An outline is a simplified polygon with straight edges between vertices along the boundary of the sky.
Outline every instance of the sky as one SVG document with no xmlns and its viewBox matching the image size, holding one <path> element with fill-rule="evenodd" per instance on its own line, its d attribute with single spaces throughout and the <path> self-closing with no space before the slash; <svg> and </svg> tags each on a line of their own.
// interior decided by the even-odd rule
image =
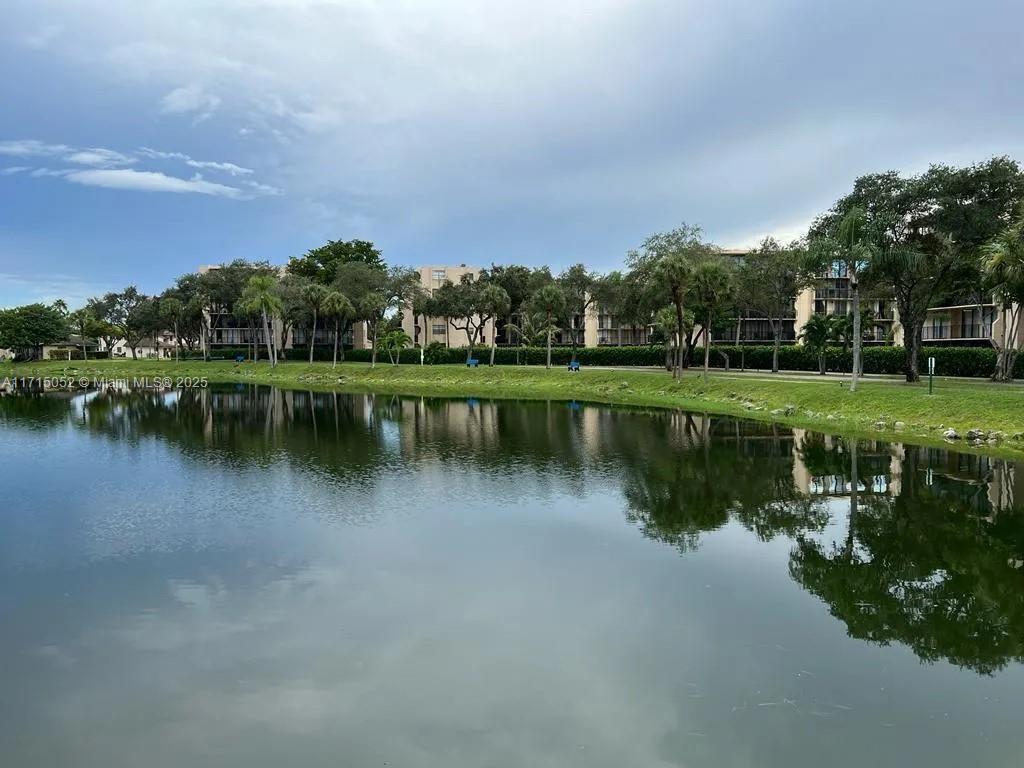
<svg viewBox="0 0 1024 768">
<path fill-rule="evenodd" d="M 1019 0 L 870 0 L 841 4 L 811 0 L 518 0 L 514 2 L 399 0 L 5 0 L 0 35 L 0 306 L 64 297 L 73 308 L 92 295 L 133 285 L 154 294 L 197 266 L 243 258 L 281 263 L 331 239 L 372 239 L 390 263 L 409 265 L 521 263 L 562 268 L 579 261 L 598 271 L 613 269 L 649 234 L 685 223 L 700 225 L 710 240 L 726 248 L 798 236 L 863 174 L 891 169 L 914 173 L 934 162 L 966 164 L 1005 154 L 1024 161 L 1021 30 L 1024 6 Z"/>
</svg>

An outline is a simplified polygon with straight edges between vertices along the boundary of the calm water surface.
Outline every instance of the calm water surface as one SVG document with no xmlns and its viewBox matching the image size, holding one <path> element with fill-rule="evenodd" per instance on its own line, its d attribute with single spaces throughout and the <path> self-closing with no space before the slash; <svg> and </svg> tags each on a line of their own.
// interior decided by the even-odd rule
<svg viewBox="0 0 1024 768">
<path fill-rule="evenodd" d="M 0 465 L 4 498 L 0 521 L 0 764 L 7 766 L 308 766 L 485 767 L 1022 766 L 1024 762 L 1024 479 L 1022 467 L 967 454 L 831 437 L 717 417 L 572 406 L 334 395 L 241 387 L 210 391 L 0 397 Z"/>
</svg>

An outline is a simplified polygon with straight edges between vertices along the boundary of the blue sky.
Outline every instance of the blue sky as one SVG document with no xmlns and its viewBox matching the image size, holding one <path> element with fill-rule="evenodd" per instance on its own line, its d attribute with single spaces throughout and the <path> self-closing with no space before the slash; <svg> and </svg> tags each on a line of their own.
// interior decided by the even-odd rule
<svg viewBox="0 0 1024 768">
<path fill-rule="evenodd" d="M 919 171 L 930 162 L 968 163 L 1005 153 L 1024 161 L 1021 30 L 1024 8 L 1019 2 L 916 0 L 843 4 L 788 0 L 649 1 L 577 0 L 508 3 L 339 0 L 159 0 L 143 3 L 84 0 L 6 0 L 0 43 L 0 306 L 63 296 L 76 306 L 88 296 L 132 284 L 156 293 L 184 271 L 238 257 L 282 262 L 330 238 L 374 240 L 393 264 L 545 262 L 557 269 L 579 260 L 599 270 L 614 268 L 645 235 L 685 222 L 701 224 L 711 239 L 725 246 L 750 244 L 767 234 L 795 237 L 862 173 L 888 169 Z"/>
</svg>

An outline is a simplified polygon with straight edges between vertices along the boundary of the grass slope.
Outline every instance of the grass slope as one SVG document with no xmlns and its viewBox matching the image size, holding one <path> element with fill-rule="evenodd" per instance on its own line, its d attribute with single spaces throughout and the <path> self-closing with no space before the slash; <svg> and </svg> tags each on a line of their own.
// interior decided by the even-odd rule
<svg viewBox="0 0 1024 768">
<path fill-rule="evenodd" d="M 328 363 L 285 362 L 273 369 L 265 363 L 143 361 L 119 360 L 0 364 L 0 381 L 13 376 L 111 378 L 178 376 L 206 377 L 210 382 L 251 382 L 287 387 L 434 396 L 575 400 L 635 406 L 671 407 L 738 415 L 834 432 L 892 437 L 909 442 L 940 444 L 944 428 L 953 427 L 962 435 L 972 428 L 1003 431 L 1005 438 L 998 443 L 975 446 L 985 452 L 1019 456 L 1024 450 L 1024 387 L 958 379 L 937 379 L 934 395 L 927 395 L 927 384 L 909 385 L 898 381 L 865 380 L 857 393 L 848 392 L 845 382 L 832 377 L 824 380 L 782 378 L 762 373 L 713 373 L 705 385 L 698 371 L 688 371 L 679 383 L 662 371 L 586 369 L 576 374 L 565 370 L 506 366 L 471 369 L 460 366 L 379 365 L 374 369 L 362 363 L 346 363 L 333 370 Z M 897 432 L 896 421 L 905 423 Z"/>
</svg>

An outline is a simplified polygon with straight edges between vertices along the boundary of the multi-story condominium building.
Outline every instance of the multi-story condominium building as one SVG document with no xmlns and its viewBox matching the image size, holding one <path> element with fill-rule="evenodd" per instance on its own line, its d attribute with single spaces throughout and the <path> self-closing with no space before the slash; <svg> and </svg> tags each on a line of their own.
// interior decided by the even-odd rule
<svg viewBox="0 0 1024 768">
<path fill-rule="evenodd" d="M 930 310 L 922 335 L 925 344 L 989 345 L 991 338 L 1000 338 L 1009 313 L 1000 311 L 992 300 L 980 304 L 966 296 Z M 782 319 L 784 343 L 797 343 L 805 323 L 815 314 L 846 315 L 852 312 L 849 276 L 841 265 L 835 265 L 822 275 L 816 285 L 801 292 L 794 303 L 792 314 Z M 639 326 L 621 322 L 608 307 L 595 302 L 584 317 L 573 319 L 583 327 L 582 342 L 585 347 L 647 345 L 654 329 L 651 325 Z M 903 345 L 903 331 L 892 301 L 862 293 L 863 325 L 868 343 Z M 406 306 L 403 310 L 402 327 L 417 346 L 438 342 L 450 347 L 468 346 L 466 333 L 443 317 L 418 317 Z M 739 317 L 713 330 L 712 341 L 719 344 L 765 344 L 774 341 L 769 320 L 749 309 Z M 252 328 L 225 310 L 207 314 L 213 328 L 211 349 L 247 346 L 253 342 L 264 345 L 262 327 Z M 465 276 L 477 279 L 482 268 L 460 264 L 455 266 L 423 266 L 418 269 L 421 287 L 432 293 L 447 282 L 458 283 Z M 371 343 L 364 323 L 353 323 L 342 340 L 347 347 L 368 349 Z M 489 344 L 493 330 L 499 345 L 509 344 L 503 319 L 485 324 L 482 343 Z M 308 345 L 306 328 L 294 328 L 285 341 L 284 349 Z M 326 346 L 332 344 L 331 328 L 318 327 L 313 344 Z M 144 352 L 161 356 L 174 346 L 170 340 L 162 339 Z M 721 250 L 725 255 L 740 260 L 750 253 L 750 249 L 730 248 Z M 1018 339 L 1024 340 L 1024 322 L 1013 331 Z M 567 334 L 557 334 L 555 343 L 568 343 Z M 272 333 L 282 334 L 283 326 L 276 320 Z M 203 266 L 199 270 L 201 275 L 218 266 Z"/>
<path fill-rule="evenodd" d="M 254 343 L 262 348 L 266 343 L 264 331 L 261 325 L 251 327 L 224 307 L 211 311 L 205 312 L 207 322 L 212 331 L 209 345 L 211 354 L 219 349 L 240 348 Z M 351 348 L 369 348 L 369 342 L 364 323 L 358 322 L 352 324 L 344 333 L 341 340 L 344 345 Z M 306 328 L 293 328 L 284 340 L 283 348 L 287 350 L 297 346 L 306 346 L 308 342 Z M 325 325 L 318 328 L 313 344 L 327 346 L 333 344 L 332 330 Z M 284 334 L 284 327 L 279 319 L 273 319 L 270 332 L 279 340 Z M 206 265 L 198 267 L 199 274 L 205 274 L 213 270 L 219 269 L 220 265 Z M 204 337 L 201 341 L 201 348 L 205 350 L 207 341 Z M 282 277 L 285 273 L 285 268 L 281 267 L 277 270 Z"/>
<path fill-rule="evenodd" d="M 405 307 L 403 311 L 402 328 L 415 344 L 425 346 L 436 341 L 448 347 L 468 347 L 468 339 L 465 331 L 442 317 L 425 317 L 415 316 L 410 307 Z M 421 288 L 432 294 L 447 282 L 457 284 L 465 277 L 476 280 L 482 272 L 481 268 L 461 264 L 456 266 L 425 266 L 418 268 Z M 484 324 L 483 343 L 489 344 L 494 326 L 493 320 Z M 498 343 L 505 343 L 503 333 Z M 499 331 L 503 331 L 503 326 L 499 322 Z"/>
</svg>

